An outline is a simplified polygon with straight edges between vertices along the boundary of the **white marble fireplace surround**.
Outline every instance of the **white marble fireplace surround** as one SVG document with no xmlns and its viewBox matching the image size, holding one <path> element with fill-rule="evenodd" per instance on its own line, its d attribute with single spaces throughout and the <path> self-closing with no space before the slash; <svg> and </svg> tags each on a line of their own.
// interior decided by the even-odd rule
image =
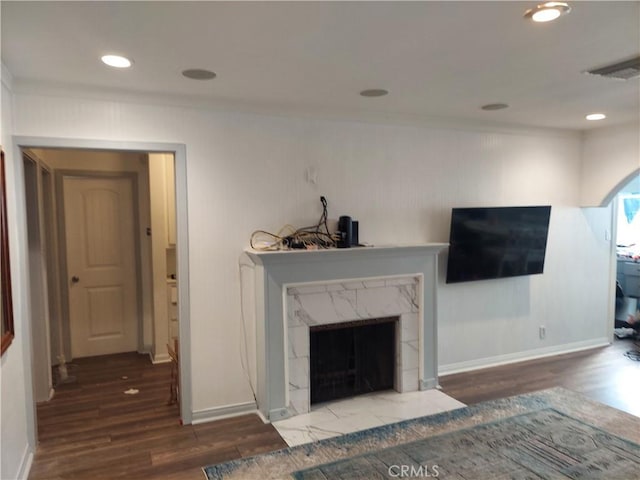
<svg viewBox="0 0 640 480">
<path fill-rule="evenodd" d="M 275 252 L 245 251 L 240 263 L 253 265 L 254 272 L 256 336 L 256 393 L 258 408 L 262 415 L 273 422 L 309 411 L 309 326 L 385 317 L 399 317 L 396 339 L 398 350 L 396 365 L 396 388 L 400 393 L 437 387 L 437 255 L 448 245 L 439 243 L 411 246 L 367 247 L 310 251 L 279 251 Z"/>
<path fill-rule="evenodd" d="M 310 327 L 318 325 L 338 324 L 348 322 L 381 318 L 397 318 L 396 331 L 395 390 L 401 392 L 419 391 L 419 358 L 420 354 L 418 317 L 419 313 L 419 293 L 422 281 L 422 276 L 402 276 L 398 277 L 381 277 L 356 281 L 344 281 L 325 283 L 316 283 L 287 288 L 286 310 L 288 345 L 288 405 L 291 416 L 310 412 L 310 345 Z"/>
</svg>

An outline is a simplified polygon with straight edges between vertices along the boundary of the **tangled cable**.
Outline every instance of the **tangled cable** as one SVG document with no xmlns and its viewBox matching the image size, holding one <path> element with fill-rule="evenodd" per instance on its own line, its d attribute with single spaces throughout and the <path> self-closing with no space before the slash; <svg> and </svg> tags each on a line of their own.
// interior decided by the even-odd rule
<svg viewBox="0 0 640 480">
<path fill-rule="evenodd" d="M 331 248 L 336 246 L 337 242 L 337 237 L 329 232 L 327 221 L 327 202 L 325 196 L 320 197 L 323 208 L 321 216 L 317 224 L 312 226 L 304 227 L 297 229 L 290 225 L 286 225 L 279 230 L 277 234 L 262 230 L 258 230 L 253 232 L 250 239 L 250 245 L 255 250 L 268 251 L 296 249 Z"/>
</svg>

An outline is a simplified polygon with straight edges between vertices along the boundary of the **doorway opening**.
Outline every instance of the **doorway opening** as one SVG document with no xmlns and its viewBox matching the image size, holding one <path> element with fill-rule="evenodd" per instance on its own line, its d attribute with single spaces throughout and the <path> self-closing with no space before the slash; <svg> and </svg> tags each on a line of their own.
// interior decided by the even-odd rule
<svg viewBox="0 0 640 480">
<path fill-rule="evenodd" d="M 178 372 L 182 370 L 177 352 L 185 347 L 180 337 L 189 325 L 181 326 L 178 258 L 186 260 L 177 250 L 186 251 L 186 245 L 179 244 L 176 223 L 180 214 L 176 206 L 176 151 L 152 151 L 94 148 L 65 148 L 22 144 L 28 226 L 33 357 L 34 400 L 41 403 L 50 400 L 55 390 L 78 380 L 78 364 L 86 364 L 91 358 L 115 365 L 112 375 L 126 381 L 127 375 L 118 375 L 116 359 L 125 354 L 148 358 L 149 364 L 166 364 L 167 376 L 166 401 L 178 402 L 184 396 L 178 384 Z M 183 403 L 180 407 L 183 423 L 190 423 L 190 415 Z M 175 361 L 171 376 L 167 365 Z M 187 196 L 183 188 L 178 194 Z"/>
<path fill-rule="evenodd" d="M 617 338 L 635 338 L 640 337 L 640 316 L 638 310 L 640 306 L 640 173 L 632 178 L 621 187 L 613 199 L 613 222 L 615 234 L 616 256 L 616 293 L 615 326 L 614 332 Z"/>
</svg>

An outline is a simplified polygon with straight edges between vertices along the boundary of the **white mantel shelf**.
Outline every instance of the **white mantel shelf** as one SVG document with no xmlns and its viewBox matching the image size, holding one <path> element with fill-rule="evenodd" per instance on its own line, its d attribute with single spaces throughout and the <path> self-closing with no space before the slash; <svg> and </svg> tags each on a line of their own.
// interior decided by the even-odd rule
<svg viewBox="0 0 640 480">
<path fill-rule="evenodd" d="M 449 243 L 428 243 L 430 244 L 407 245 L 396 245 L 374 246 L 343 248 L 336 248 L 312 250 L 295 249 L 289 250 L 266 251 L 249 248 L 245 249 L 245 253 L 257 261 L 262 264 L 290 263 L 311 262 L 320 262 L 330 260 L 341 261 L 345 260 L 349 257 L 359 258 L 359 256 L 395 256 L 411 254 L 431 254 L 438 253 L 448 247 Z"/>
<path fill-rule="evenodd" d="M 424 390 L 437 387 L 437 316 L 438 254 L 449 246 L 445 242 L 418 245 L 363 247 L 340 249 L 270 251 L 244 250 L 240 260 L 241 264 L 253 267 L 254 272 L 257 398 L 259 411 L 273 422 L 291 415 L 288 393 L 287 324 L 285 299 L 287 290 L 290 286 L 400 277 L 412 277 L 420 279 L 419 312 L 421 352 L 419 388 Z"/>
</svg>

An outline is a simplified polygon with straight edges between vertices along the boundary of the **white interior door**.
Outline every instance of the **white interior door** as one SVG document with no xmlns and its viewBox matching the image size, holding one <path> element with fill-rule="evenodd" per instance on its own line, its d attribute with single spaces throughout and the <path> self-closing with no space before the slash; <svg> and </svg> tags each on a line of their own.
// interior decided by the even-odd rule
<svg viewBox="0 0 640 480">
<path fill-rule="evenodd" d="M 133 182 L 130 177 L 64 177 L 63 184 L 69 303 L 72 354 L 74 358 L 124 352 L 137 350 L 138 342 L 137 299 L 137 276 L 136 272 Z"/>
</svg>

